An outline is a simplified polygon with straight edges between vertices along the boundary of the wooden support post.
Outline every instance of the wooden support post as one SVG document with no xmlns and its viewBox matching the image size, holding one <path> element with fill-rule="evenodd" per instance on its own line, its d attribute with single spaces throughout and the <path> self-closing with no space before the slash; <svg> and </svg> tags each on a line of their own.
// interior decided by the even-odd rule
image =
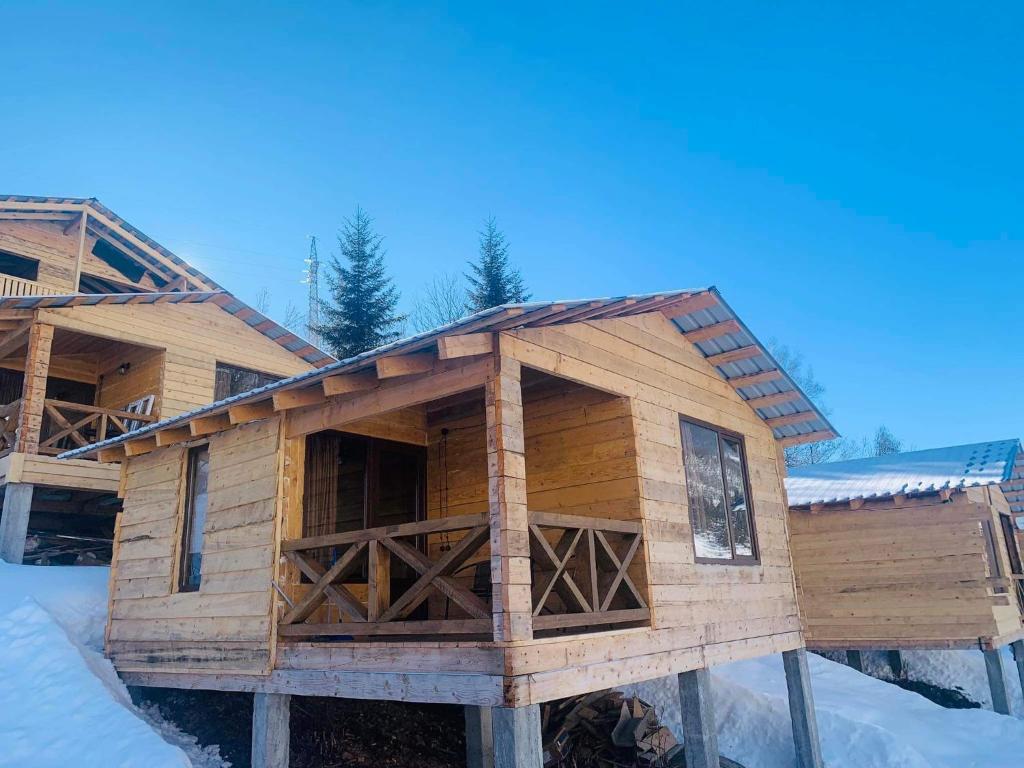
<svg viewBox="0 0 1024 768">
<path fill-rule="evenodd" d="M 73 283 L 73 292 L 80 292 L 80 280 L 85 251 L 88 223 L 88 213 L 86 209 L 83 209 L 81 215 L 78 248 L 74 270 Z"/>
<path fill-rule="evenodd" d="M 862 652 L 858 650 L 847 650 L 846 653 L 848 666 L 857 671 L 862 673 L 864 672 Z"/>
<path fill-rule="evenodd" d="M 18 434 L 15 451 L 25 453 L 38 453 L 46 393 L 46 387 L 54 329 L 51 325 L 33 323 L 30 329 L 22 395 L 22 406 L 18 422 Z"/>
<path fill-rule="evenodd" d="M 1006 715 L 1010 715 L 1009 699 L 1007 690 L 1003 660 L 999 649 L 984 650 L 985 665 L 991 694 L 993 711 Z"/>
<path fill-rule="evenodd" d="M 891 650 L 887 652 L 888 662 L 892 673 L 895 679 L 902 680 L 905 676 L 905 672 L 902 654 L 900 650 Z"/>
<path fill-rule="evenodd" d="M 4 490 L 2 513 L 0 517 L 0 559 L 13 564 L 21 564 L 23 559 L 34 486 L 28 483 L 8 483 Z"/>
<path fill-rule="evenodd" d="M 391 573 L 391 563 L 390 552 L 378 541 L 370 541 L 368 555 L 368 583 L 367 620 L 371 622 L 378 621 L 383 614 L 387 611 L 391 603 L 390 587 Z"/>
<path fill-rule="evenodd" d="M 531 569 L 525 469 L 523 414 L 519 362 L 513 359 L 498 356 L 495 373 L 485 386 L 487 438 L 488 482 L 494 639 L 498 641 L 515 641 L 532 639 Z"/>
<path fill-rule="evenodd" d="M 793 735 L 798 768 L 824 768 L 820 745 L 807 658 L 805 648 L 782 652 L 787 685 Z"/>
<path fill-rule="evenodd" d="M 252 768 L 288 768 L 289 762 L 290 718 L 290 695 L 284 694 L 254 693 L 253 700 L 251 763 Z"/>
<path fill-rule="evenodd" d="M 464 708 L 466 727 L 467 768 L 494 768 L 494 747 L 492 735 L 492 723 L 491 708 L 478 706 L 466 705 Z"/>
<path fill-rule="evenodd" d="M 514 708 L 496 707 L 491 709 L 493 745 L 494 749 L 494 768 L 541 768 L 543 764 L 540 710 L 537 704 Z"/>
<path fill-rule="evenodd" d="M 719 754 L 709 669 L 704 668 L 680 673 L 678 679 L 686 764 L 688 768 L 719 768 Z"/>
<path fill-rule="evenodd" d="M 1024 692 L 1024 640 L 1019 640 L 1011 643 L 1011 647 L 1015 663 L 1022 692 Z"/>
</svg>

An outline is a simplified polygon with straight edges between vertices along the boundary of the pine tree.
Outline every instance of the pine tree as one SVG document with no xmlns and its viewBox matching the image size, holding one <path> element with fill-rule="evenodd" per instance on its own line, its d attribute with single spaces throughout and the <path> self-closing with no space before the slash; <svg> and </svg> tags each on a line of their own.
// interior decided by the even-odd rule
<svg viewBox="0 0 1024 768">
<path fill-rule="evenodd" d="M 327 276 L 331 299 L 321 306 L 323 318 L 316 331 L 334 355 L 343 359 L 397 340 L 406 317 L 396 313 L 399 294 L 390 277 L 386 274 L 381 236 L 373 231 L 372 220 L 361 208 L 357 208 L 355 215 L 347 221 L 338 236 L 340 257 L 332 255 Z"/>
<path fill-rule="evenodd" d="M 470 285 L 467 308 L 472 313 L 504 304 L 523 302 L 529 299 L 521 273 L 508 262 L 508 244 L 502 232 L 497 228 L 494 218 L 490 217 L 486 222 L 484 231 L 480 232 L 480 244 L 478 261 L 469 263 L 470 272 L 465 275 Z"/>
</svg>

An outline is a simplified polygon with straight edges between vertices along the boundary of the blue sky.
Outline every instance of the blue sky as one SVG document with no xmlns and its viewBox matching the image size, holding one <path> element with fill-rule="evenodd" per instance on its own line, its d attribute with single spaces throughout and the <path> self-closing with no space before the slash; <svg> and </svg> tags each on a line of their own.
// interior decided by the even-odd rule
<svg viewBox="0 0 1024 768">
<path fill-rule="evenodd" d="M 310 233 L 329 251 L 339 223 L 360 204 L 375 218 L 406 306 L 432 274 L 463 269 L 484 218 L 495 215 L 536 298 L 573 298 L 716 285 L 761 339 L 775 337 L 803 353 L 824 385 L 836 427 L 855 438 L 883 423 L 918 448 L 1022 435 L 1024 247 L 1021 8 L 1006 5 L 789 3 L 675 4 L 673 9 L 592 4 L 360 4 L 175 4 L 143 11 L 133 5 L 0 2 L 5 78 L 0 94 L 0 192 L 95 197 L 251 302 L 263 285 L 273 290 L 272 316 L 305 295 L 299 280 Z"/>
</svg>

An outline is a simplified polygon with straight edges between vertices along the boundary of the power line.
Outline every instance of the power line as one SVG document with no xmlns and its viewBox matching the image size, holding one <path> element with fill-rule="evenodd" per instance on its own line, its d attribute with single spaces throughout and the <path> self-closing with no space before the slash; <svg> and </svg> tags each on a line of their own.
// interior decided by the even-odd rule
<svg viewBox="0 0 1024 768">
<path fill-rule="evenodd" d="M 308 285 L 307 332 L 310 341 L 319 347 L 322 343 L 319 335 L 316 330 L 320 325 L 319 309 L 320 305 L 319 294 L 319 263 L 316 236 L 311 235 L 309 257 L 305 260 L 307 265 L 303 282 Z"/>
</svg>

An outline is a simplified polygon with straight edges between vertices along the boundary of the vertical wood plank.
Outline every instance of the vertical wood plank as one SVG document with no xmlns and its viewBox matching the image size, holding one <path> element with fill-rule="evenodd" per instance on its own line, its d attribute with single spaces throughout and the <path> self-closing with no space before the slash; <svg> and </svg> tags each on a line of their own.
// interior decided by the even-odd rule
<svg viewBox="0 0 1024 768">
<path fill-rule="evenodd" d="M 28 483 L 8 483 L 4 489 L 2 513 L 0 517 L 0 559 L 13 564 L 21 564 L 23 559 L 34 486 Z"/>
<path fill-rule="evenodd" d="M 710 672 L 706 667 L 678 674 L 678 678 L 686 763 L 689 768 L 719 768 L 719 753 L 711 687 Z"/>
<path fill-rule="evenodd" d="M 1010 715 L 1009 699 L 1002 656 L 999 649 L 984 651 L 986 670 L 992 699 L 993 711 L 1006 715 Z"/>
<path fill-rule="evenodd" d="M 488 486 L 494 637 L 496 641 L 532 640 L 532 609 L 530 559 L 525 468 L 525 450 L 520 365 L 516 360 L 498 355 L 493 377 L 485 384 L 485 398 L 487 433 Z"/>
<path fill-rule="evenodd" d="M 390 552 L 378 541 L 370 541 L 368 552 L 368 587 L 367 620 L 371 622 L 376 621 L 385 613 L 390 606 L 391 600 L 390 590 L 391 568 L 391 561 Z"/>
<path fill-rule="evenodd" d="M 824 768 L 814 707 L 810 676 L 805 648 L 782 652 L 787 685 L 793 736 L 798 768 Z"/>
<path fill-rule="evenodd" d="M 251 764 L 252 768 L 288 768 L 290 752 L 290 695 L 286 694 L 254 693 L 253 698 L 253 714 L 252 719 Z"/>
<path fill-rule="evenodd" d="M 33 322 L 29 334 L 22 398 L 22 406 L 18 421 L 18 435 L 15 451 L 25 453 L 37 453 L 39 445 L 46 393 L 46 387 L 54 329 L 52 325 Z"/>
<path fill-rule="evenodd" d="M 492 730 L 491 708 L 478 706 L 466 705 L 464 709 L 466 728 L 466 762 L 467 768 L 494 768 L 494 748 Z"/>
<path fill-rule="evenodd" d="M 491 709 L 494 750 L 494 768 L 543 768 L 540 711 L 539 705 L 532 705 L 512 708 L 498 707 Z"/>
</svg>

